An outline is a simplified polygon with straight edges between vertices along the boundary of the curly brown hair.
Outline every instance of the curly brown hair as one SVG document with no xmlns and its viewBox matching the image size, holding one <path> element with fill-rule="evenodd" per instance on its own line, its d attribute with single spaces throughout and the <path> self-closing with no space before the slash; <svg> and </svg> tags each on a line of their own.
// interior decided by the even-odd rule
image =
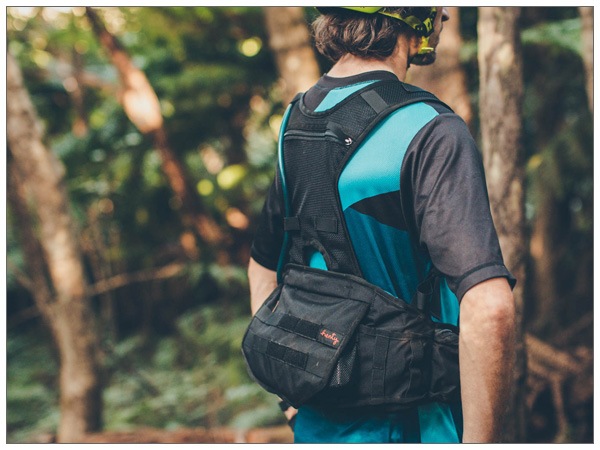
<svg viewBox="0 0 600 450">
<path fill-rule="evenodd" d="M 393 53 L 400 35 L 411 37 L 416 35 L 414 31 L 402 21 L 380 14 L 366 14 L 340 8 L 319 8 L 321 15 L 313 21 L 312 28 L 317 50 L 335 63 L 344 55 L 348 53 L 362 58 L 383 60 Z M 431 9 L 427 7 L 390 7 L 383 10 L 398 13 L 405 17 L 412 14 L 422 20 L 427 18 Z"/>
</svg>

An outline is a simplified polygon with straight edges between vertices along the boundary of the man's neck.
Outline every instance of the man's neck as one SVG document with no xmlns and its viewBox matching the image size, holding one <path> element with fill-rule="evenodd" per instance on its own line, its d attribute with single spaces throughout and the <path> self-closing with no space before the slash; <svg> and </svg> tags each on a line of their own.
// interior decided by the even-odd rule
<svg viewBox="0 0 600 450">
<path fill-rule="evenodd" d="M 341 57 L 327 74 L 332 77 L 341 78 L 356 75 L 367 72 L 379 70 L 389 71 L 395 74 L 400 81 L 404 81 L 407 73 L 407 58 L 408 49 L 399 42 L 393 54 L 384 60 L 370 59 L 366 59 L 355 56 L 351 54 L 347 54 Z"/>
</svg>

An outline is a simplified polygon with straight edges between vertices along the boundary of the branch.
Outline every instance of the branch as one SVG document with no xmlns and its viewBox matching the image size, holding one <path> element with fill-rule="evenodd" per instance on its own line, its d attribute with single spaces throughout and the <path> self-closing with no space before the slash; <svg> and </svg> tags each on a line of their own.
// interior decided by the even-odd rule
<svg viewBox="0 0 600 450">
<path fill-rule="evenodd" d="M 35 294 L 35 287 L 33 281 L 18 268 L 14 263 L 7 259 L 6 261 L 8 268 L 12 271 L 15 278 L 19 284 L 31 294 Z"/>
<path fill-rule="evenodd" d="M 549 368 L 555 373 L 558 371 L 567 374 L 574 374 L 579 373 L 582 368 L 582 364 L 565 352 L 559 350 L 535 337 L 531 334 L 527 334 L 525 340 L 528 354 L 530 359 L 534 359 L 540 364 Z"/>
<path fill-rule="evenodd" d="M 97 282 L 88 288 L 88 295 L 98 295 L 131 284 L 141 282 L 172 278 L 180 274 L 186 266 L 182 263 L 173 263 L 162 267 L 125 274 L 120 274 Z M 36 292 L 33 282 L 10 261 L 7 260 L 7 264 L 14 273 L 15 278 L 25 289 L 35 296 Z M 39 305 L 35 305 L 20 312 L 10 319 L 11 323 L 13 327 L 23 322 L 36 317 L 39 315 Z"/>
<path fill-rule="evenodd" d="M 563 331 L 561 331 L 557 338 L 554 340 L 554 344 L 562 346 L 569 344 L 573 338 L 577 337 L 581 333 L 589 327 L 593 325 L 593 321 L 594 317 L 593 314 L 587 314 L 582 316 L 578 321 L 571 325 Z"/>
<path fill-rule="evenodd" d="M 28 321 L 28 320 L 36 318 L 40 316 L 40 312 L 39 308 L 35 305 L 33 305 L 16 313 L 7 319 L 7 325 L 11 328 L 15 328 L 23 323 Z"/>
<path fill-rule="evenodd" d="M 230 238 L 229 233 L 224 233 L 218 223 L 210 216 L 204 203 L 197 192 L 184 165 L 175 151 L 169 145 L 159 102 L 157 95 L 143 71 L 136 67 L 128 53 L 116 37 L 107 30 L 104 23 L 92 7 L 86 7 L 86 14 L 91 24 L 94 33 L 120 76 L 122 89 L 119 96 L 119 100 L 127 116 L 140 132 L 152 136 L 161 157 L 163 171 L 166 175 L 171 188 L 182 204 L 181 213 L 184 226 L 193 229 L 198 237 L 211 246 L 220 245 L 227 242 Z M 195 259 L 197 250 L 191 253 Z"/>
<path fill-rule="evenodd" d="M 186 266 L 182 263 L 173 263 L 162 267 L 150 269 L 126 274 L 120 274 L 97 282 L 89 287 L 89 295 L 98 295 L 130 284 L 148 281 L 171 278 L 180 274 Z"/>
</svg>

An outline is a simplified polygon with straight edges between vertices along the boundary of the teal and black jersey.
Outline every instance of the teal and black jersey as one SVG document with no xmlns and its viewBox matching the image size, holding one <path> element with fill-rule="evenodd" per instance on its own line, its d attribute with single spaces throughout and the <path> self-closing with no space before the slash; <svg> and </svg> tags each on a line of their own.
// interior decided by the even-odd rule
<svg viewBox="0 0 600 450">
<path fill-rule="evenodd" d="M 489 278 L 506 277 L 514 286 L 514 279 L 504 265 L 490 212 L 481 157 L 464 122 L 450 110 L 437 103 L 419 102 L 402 107 L 383 119 L 363 141 L 345 165 L 338 181 L 338 192 L 350 240 L 364 279 L 399 298 L 411 300 L 419 284 L 434 266 L 444 277 L 440 289 L 440 305 L 433 320 L 459 325 L 459 300 L 469 288 Z M 302 406 L 296 421 L 296 442 L 460 442 L 462 423 L 460 405 L 433 403 L 397 413 L 327 411 Z M 252 248 L 252 257 L 266 268 L 276 271 L 283 243 L 284 194 L 277 174 L 264 206 L 261 220 Z M 326 111 L 357 91 L 378 80 L 397 79 L 391 72 L 377 71 L 346 78 L 324 77 L 303 96 L 304 107 L 315 112 Z M 307 256 L 307 265 L 327 270 L 327 265 L 319 252 Z"/>
</svg>

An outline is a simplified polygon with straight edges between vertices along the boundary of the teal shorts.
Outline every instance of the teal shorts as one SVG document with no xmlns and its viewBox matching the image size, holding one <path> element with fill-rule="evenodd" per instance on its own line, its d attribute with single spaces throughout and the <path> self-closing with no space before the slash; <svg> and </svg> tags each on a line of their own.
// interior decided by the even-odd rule
<svg viewBox="0 0 600 450">
<path fill-rule="evenodd" d="M 324 410 L 311 407 L 301 407 L 296 418 L 294 442 L 301 443 L 460 443 L 462 435 L 462 418 L 460 412 L 460 405 L 450 405 L 433 403 L 399 412 L 374 414 L 357 411 L 339 410 Z"/>
</svg>

